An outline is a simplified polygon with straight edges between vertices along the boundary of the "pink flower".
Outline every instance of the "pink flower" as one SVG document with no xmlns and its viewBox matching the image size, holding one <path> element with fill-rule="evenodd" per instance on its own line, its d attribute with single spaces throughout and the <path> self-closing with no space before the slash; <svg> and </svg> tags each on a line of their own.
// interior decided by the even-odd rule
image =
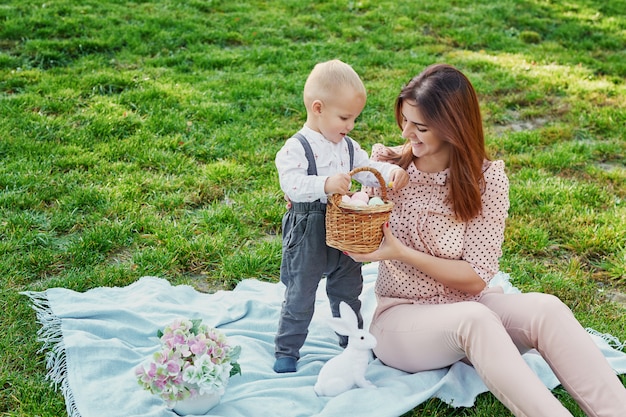
<svg viewBox="0 0 626 417">
<path fill-rule="evenodd" d="M 176 361 L 169 361 L 166 365 L 168 373 L 171 375 L 178 375 L 178 374 L 181 370 L 181 364 Z"/>
<path fill-rule="evenodd" d="M 174 321 L 159 332 L 161 349 L 153 354 L 151 362 L 139 365 L 135 369 L 135 373 L 138 383 L 147 390 L 158 395 L 170 404 L 178 400 L 195 396 L 201 393 L 216 391 L 223 392 L 230 376 L 241 372 L 237 361 L 240 351 L 240 346 L 231 347 L 227 344 L 226 337 L 218 330 L 202 324 L 200 320 L 189 320 L 179 319 Z"/>
<path fill-rule="evenodd" d="M 193 354 L 196 355 L 200 355 L 206 351 L 207 351 L 207 346 L 206 341 L 201 339 L 197 339 L 190 345 L 190 349 Z"/>
</svg>

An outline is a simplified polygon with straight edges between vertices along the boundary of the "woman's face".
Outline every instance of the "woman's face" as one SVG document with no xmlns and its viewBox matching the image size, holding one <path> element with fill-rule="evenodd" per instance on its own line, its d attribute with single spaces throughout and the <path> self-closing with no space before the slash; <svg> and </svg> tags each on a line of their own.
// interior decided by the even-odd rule
<svg viewBox="0 0 626 417">
<path fill-rule="evenodd" d="M 449 156 L 449 143 L 439 138 L 436 133 L 425 123 L 421 113 L 415 102 L 405 100 L 402 104 L 401 108 L 403 120 L 402 137 L 408 140 L 410 143 L 413 155 L 418 158 L 425 159 L 438 160 L 446 164 L 440 169 L 446 169 Z"/>
</svg>

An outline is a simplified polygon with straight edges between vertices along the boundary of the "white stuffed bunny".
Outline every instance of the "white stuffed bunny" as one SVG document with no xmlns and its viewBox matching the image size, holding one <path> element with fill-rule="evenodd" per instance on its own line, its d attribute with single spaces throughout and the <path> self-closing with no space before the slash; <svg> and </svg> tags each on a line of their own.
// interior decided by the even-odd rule
<svg viewBox="0 0 626 417">
<path fill-rule="evenodd" d="M 365 374 L 370 358 L 370 350 L 376 346 L 376 340 L 374 336 L 365 330 L 359 329 L 357 316 L 347 303 L 340 302 L 340 318 L 330 318 L 329 323 L 331 328 L 340 335 L 348 336 L 348 344 L 343 352 L 329 360 L 321 369 L 314 390 L 318 396 L 336 396 L 357 386 L 361 388 L 375 387 L 376 386 L 365 378 Z"/>
</svg>

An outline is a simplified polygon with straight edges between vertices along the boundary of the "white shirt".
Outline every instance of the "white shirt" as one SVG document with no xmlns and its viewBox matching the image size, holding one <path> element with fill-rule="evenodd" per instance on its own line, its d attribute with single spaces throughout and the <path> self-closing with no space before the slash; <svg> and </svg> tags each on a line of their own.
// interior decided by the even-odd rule
<svg viewBox="0 0 626 417">
<path fill-rule="evenodd" d="M 348 146 L 344 140 L 336 144 L 326 139 L 322 134 L 311 129 L 305 125 L 299 132 L 305 137 L 312 149 L 316 162 L 318 176 L 307 176 L 308 163 L 303 146 L 297 138 L 293 137 L 287 140 L 276 156 L 275 161 L 278 172 L 281 189 L 292 202 L 310 202 L 319 200 L 323 203 L 328 202 L 324 188 L 325 182 L 328 177 L 338 173 L 350 173 L 350 156 Z M 389 182 L 391 172 L 399 167 L 393 164 L 370 160 L 367 152 L 361 148 L 357 142 L 350 138 L 354 147 L 354 155 L 353 168 L 366 166 L 374 168 L 380 172 L 387 184 Z M 368 186 L 381 187 L 375 176 L 367 172 L 355 174 L 353 178 L 360 183 Z"/>
</svg>

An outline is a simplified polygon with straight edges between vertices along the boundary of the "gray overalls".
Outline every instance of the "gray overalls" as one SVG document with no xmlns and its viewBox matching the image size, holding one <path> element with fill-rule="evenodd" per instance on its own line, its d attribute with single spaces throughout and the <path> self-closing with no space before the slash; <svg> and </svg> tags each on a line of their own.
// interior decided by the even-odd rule
<svg viewBox="0 0 626 417">
<path fill-rule="evenodd" d="M 357 314 L 360 328 L 364 325 L 360 312 L 361 304 L 359 299 L 363 286 L 363 279 L 361 271 L 361 264 L 338 250 L 327 246 L 325 238 L 325 219 L 326 203 L 316 202 L 292 202 L 291 207 L 283 217 L 282 224 L 282 259 L 280 273 L 280 280 L 286 287 L 278 329 L 275 339 L 275 358 L 290 356 L 299 359 L 300 355 L 299 351 L 305 341 L 314 311 L 317 288 L 322 277 L 327 276 L 326 289 L 333 317 L 339 317 L 339 304 L 342 300 L 349 304 Z M 295 135 L 303 145 L 308 162 L 308 175 L 317 175 L 317 167 L 310 145 L 300 133 Z M 354 149 L 350 139 L 346 138 L 350 152 L 350 166 L 352 170 Z M 340 335 L 340 345 L 346 347 L 347 337 Z"/>
</svg>

